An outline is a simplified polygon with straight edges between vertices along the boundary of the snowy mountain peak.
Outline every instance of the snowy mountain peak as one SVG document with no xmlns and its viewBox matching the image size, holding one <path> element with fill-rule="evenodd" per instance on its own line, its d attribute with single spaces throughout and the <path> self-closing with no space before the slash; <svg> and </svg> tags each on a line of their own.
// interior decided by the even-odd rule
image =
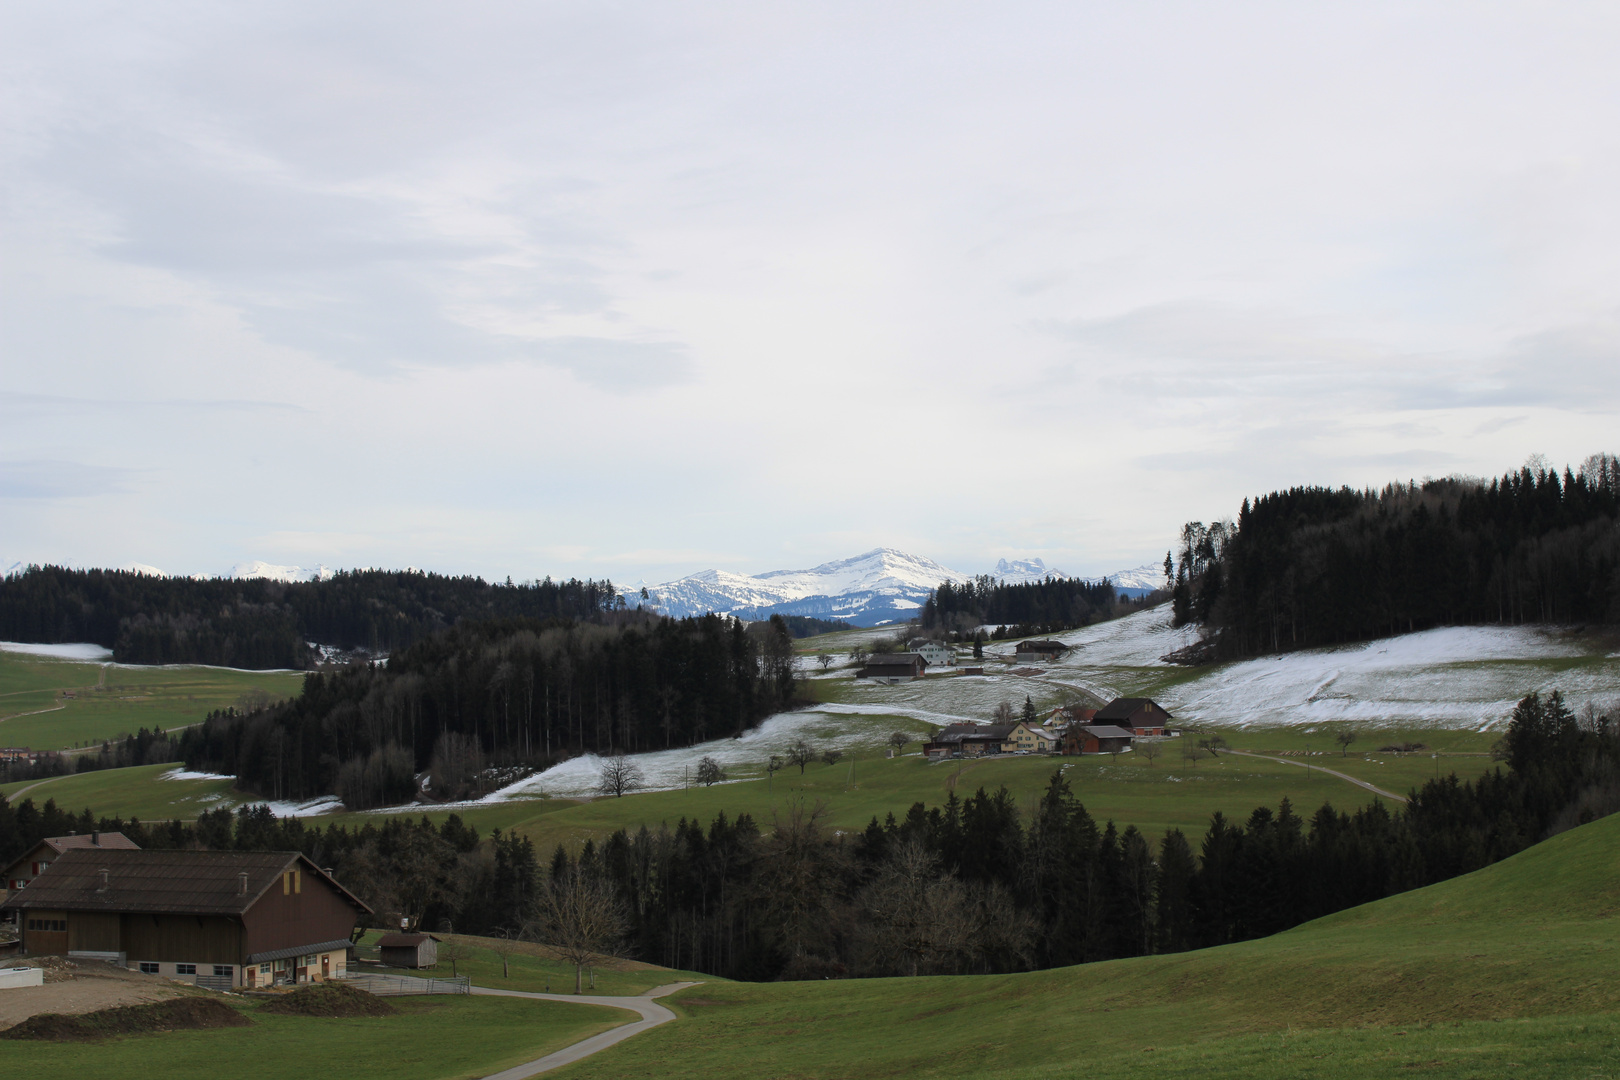
<svg viewBox="0 0 1620 1080">
<path fill-rule="evenodd" d="M 168 577 L 165 572 L 151 565 L 134 562 L 120 567 L 121 570 L 139 575 L 153 577 Z"/>
<path fill-rule="evenodd" d="M 1148 563 L 1133 569 L 1120 571 L 1107 575 L 1108 580 L 1118 589 L 1144 590 L 1149 591 L 1166 588 L 1169 584 L 1162 564 Z"/>
<path fill-rule="evenodd" d="M 1010 561 L 1006 559 L 999 560 L 995 569 L 995 576 L 1003 582 L 1017 584 L 1040 581 L 1049 578 L 1063 579 L 1069 576 L 1060 570 L 1046 567 L 1042 559 L 1034 558 Z"/>
<path fill-rule="evenodd" d="M 329 579 L 335 576 L 335 571 L 323 565 L 311 568 L 270 564 L 259 560 L 234 565 L 229 576 L 234 579 L 247 579 L 260 578 L 286 582 L 297 582 Z"/>
</svg>

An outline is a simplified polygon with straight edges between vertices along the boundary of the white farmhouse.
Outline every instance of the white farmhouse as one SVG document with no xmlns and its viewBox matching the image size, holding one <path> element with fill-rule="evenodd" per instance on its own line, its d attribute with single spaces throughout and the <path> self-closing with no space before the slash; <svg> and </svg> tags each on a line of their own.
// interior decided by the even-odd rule
<svg viewBox="0 0 1620 1080">
<path fill-rule="evenodd" d="M 954 666 L 956 662 L 956 652 L 945 644 L 924 638 L 914 638 L 908 644 L 908 650 L 924 657 L 930 666 Z"/>
</svg>

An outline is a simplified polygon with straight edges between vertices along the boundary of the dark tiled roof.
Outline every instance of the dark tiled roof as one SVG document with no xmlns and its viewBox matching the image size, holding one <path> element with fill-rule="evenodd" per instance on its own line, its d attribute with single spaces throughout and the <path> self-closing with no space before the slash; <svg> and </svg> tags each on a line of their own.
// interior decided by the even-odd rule
<svg viewBox="0 0 1620 1080">
<path fill-rule="evenodd" d="M 915 666 L 920 661 L 926 663 L 925 658 L 915 653 L 899 653 L 897 654 L 872 654 L 867 661 L 868 666 L 885 666 L 894 665 Z"/>
<path fill-rule="evenodd" d="M 369 908 L 297 852 L 240 852 L 107 850 L 75 848 L 65 852 L 25 888 L 12 895 L 0 909 L 45 909 L 212 915 L 239 915 L 248 910 L 277 880 L 284 870 L 303 869 L 306 883 L 324 881 L 358 909 L 369 913 Z M 100 870 L 108 870 L 108 887 L 101 889 Z M 242 888 L 241 874 L 247 874 L 246 890 Z"/>
<path fill-rule="evenodd" d="M 1021 652 L 1038 651 L 1066 651 L 1072 647 L 1056 640 L 1039 639 L 1019 642 L 1015 650 Z"/>
<path fill-rule="evenodd" d="M 248 964 L 258 964 L 270 961 L 345 949 L 352 944 L 348 938 L 281 948 L 252 954 L 247 957 Z"/>
<path fill-rule="evenodd" d="M 43 842 L 59 854 L 68 850 L 82 848 L 93 850 L 140 850 L 139 846 L 119 832 L 109 832 L 46 838 Z"/>
<path fill-rule="evenodd" d="M 1167 711 L 1148 698 L 1136 698 L 1117 698 L 1098 711 L 1094 719 L 1101 721 L 1122 721 L 1130 719 L 1132 715 L 1145 706 L 1153 706 L 1157 713 L 1167 720 L 1171 718 Z"/>
<path fill-rule="evenodd" d="M 932 742 L 937 743 L 960 742 L 964 740 L 1005 740 L 1018 724 L 956 724 L 948 725 L 936 732 Z"/>
</svg>

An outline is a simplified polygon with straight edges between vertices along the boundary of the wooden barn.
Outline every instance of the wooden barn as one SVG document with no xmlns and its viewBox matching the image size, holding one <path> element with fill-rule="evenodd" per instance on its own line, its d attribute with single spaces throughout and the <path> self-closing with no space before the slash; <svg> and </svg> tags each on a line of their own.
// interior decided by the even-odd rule
<svg viewBox="0 0 1620 1080">
<path fill-rule="evenodd" d="M 1070 650 L 1070 646 L 1056 640 L 1027 640 L 1018 643 L 1015 648 L 1015 661 L 1022 663 L 1027 663 L 1039 661 L 1052 661 L 1060 658 Z"/>
<path fill-rule="evenodd" d="M 864 667 L 857 670 L 856 677 L 890 684 L 908 681 L 923 676 L 928 664 L 924 657 L 916 653 L 872 654 Z"/>
<path fill-rule="evenodd" d="M 420 933 L 391 933 L 384 936 L 377 942 L 382 963 L 386 966 L 400 968 L 427 968 L 437 965 L 437 938 L 430 934 Z"/>
<path fill-rule="evenodd" d="M 62 854 L 66 851 L 76 849 L 119 850 L 140 850 L 137 845 L 119 832 L 100 833 L 94 831 L 88 834 L 45 838 L 10 864 L 4 871 L 0 881 L 0 899 L 24 887 Z"/>
<path fill-rule="evenodd" d="M 1166 711 L 1149 698 L 1118 698 L 1096 712 L 1092 722 L 1114 725 L 1128 729 L 1137 737 L 1161 737 L 1167 735 L 1167 727 L 1174 718 Z"/>
<path fill-rule="evenodd" d="M 371 910 L 300 853 L 285 852 L 91 850 L 80 848 L 66 851 L 29 884 L 0 905 L 0 912 L 18 913 L 24 950 L 27 955 L 83 955 L 220 989 L 318 981 L 344 974 L 352 930 Z"/>
</svg>

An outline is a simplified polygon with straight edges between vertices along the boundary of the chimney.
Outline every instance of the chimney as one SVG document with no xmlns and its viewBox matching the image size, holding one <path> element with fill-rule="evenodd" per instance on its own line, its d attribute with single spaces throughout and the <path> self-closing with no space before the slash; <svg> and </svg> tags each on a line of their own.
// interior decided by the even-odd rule
<svg viewBox="0 0 1620 1080">
<path fill-rule="evenodd" d="M 248 874 L 240 871 L 238 875 L 239 883 L 238 895 L 243 896 L 247 895 L 248 889 Z"/>
<path fill-rule="evenodd" d="M 99 834 L 99 830 L 93 830 L 91 836 L 92 846 L 100 846 Z"/>
<path fill-rule="evenodd" d="M 98 870 L 98 883 L 97 892 L 104 892 L 109 889 L 110 873 L 107 868 L 102 868 Z"/>
</svg>

